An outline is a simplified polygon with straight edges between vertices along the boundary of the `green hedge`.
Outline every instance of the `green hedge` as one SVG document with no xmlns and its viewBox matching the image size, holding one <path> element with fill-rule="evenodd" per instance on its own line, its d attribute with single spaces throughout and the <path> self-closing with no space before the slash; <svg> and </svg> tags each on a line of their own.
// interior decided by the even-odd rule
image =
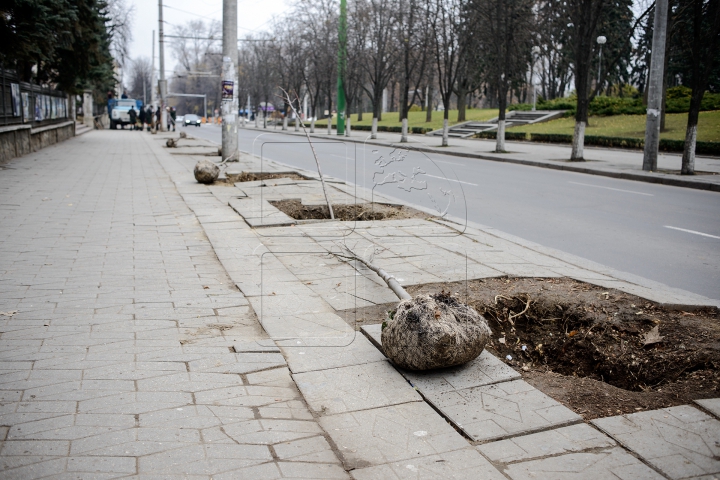
<svg viewBox="0 0 720 480">
<path fill-rule="evenodd" d="M 640 149 L 644 148 L 644 139 L 638 138 L 591 136 L 585 135 L 585 145 L 600 146 L 612 148 L 629 148 Z M 546 134 L 530 133 L 530 141 L 549 143 L 572 143 L 572 135 L 566 134 Z M 720 155 L 720 142 L 696 142 L 696 154 L 716 155 Z M 680 140 L 661 139 L 659 143 L 659 149 L 663 151 L 676 152 L 682 152 L 684 148 L 684 141 Z"/>
<path fill-rule="evenodd" d="M 377 131 L 381 132 L 402 133 L 402 126 L 378 126 Z M 408 127 L 409 133 L 416 134 L 424 134 L 428 132 L 432 131 L 432 129 L 425 127 Z M 355 125 L 351 124 L 351 131 L 370 131 L 372 130 L 371 126 L 365 125 Z M 317 125 L 316 123 L 316 128 L 327 128 L 327 125 Z M 332 129 L 336 129 L 336 125 L 332 125 Z"/>
<path fill-rule="evenodd" d="M 589 108 L 589 115 L 594 116 L 629 115 L 646 115 L 646 107 L 643 103 L 641 98 L 597 96 L 591 102 Z M 690 89 L 683 87 L 675 87 L 668 89 L 666 100 L 666 113 L 685 113 L 689 112 L 690 96 Z M 564 116 L 571 116 L 575 114 L 576 108 L 576 97 L 570 97 L 546 101 L 539 99 L 536 108 L 540 110 L 567 110 Z M 701 111 L 720 110 L 720 94 L 706 92 L 701 103 Z M 509 106 L 507 110 L 532 111 L 532 104 L 523 103 Z"/>
<path fill-rule="evenodd" d="M 507 140 L 522 141 L 527 140 L 527 134 L 524 132 L 511 132 L 505 131 L 505 139 Z M 474 135 L 475 138 L 496 139 L 497 137 L 497 131 L 491 131 L 489 132 L 481 132 Z"/>
</svg>

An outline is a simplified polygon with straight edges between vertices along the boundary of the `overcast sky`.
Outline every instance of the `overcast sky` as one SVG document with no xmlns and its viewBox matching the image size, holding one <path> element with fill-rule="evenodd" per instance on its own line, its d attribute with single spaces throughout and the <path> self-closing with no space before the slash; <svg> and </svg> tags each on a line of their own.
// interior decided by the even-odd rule
<svg viewBox="0 0 720 480">
<path fill-rule="evenodd" d="M 143 56 L 150 59 L 152 55 L 152 30 L 156 31 L 156 68 L 158 67 L 157 58 L 158 2 L 154 0 L 128 0 L 128 4 L 134 5 L 133 39 L 130 50 L 130 57 L 135 58 Z M 164 8 L 163 13 L 165 24 L 165 33 L 171 33 L 174 25 L 182 25 L 190 20 L 197 19 L 207 20 L 211 19 L 222 20 L 222 0 L 163 0 Z M 286 8 L 286 0 L 238 0 L 238 35 L 242 36 L 254 30 L 262 31 L 273 16 L 281 14 Z M 176 63 L 170 51 L 166 49 L 165 59 L 166 65 L 166 71 L 171 71 Z"/>
</svg>

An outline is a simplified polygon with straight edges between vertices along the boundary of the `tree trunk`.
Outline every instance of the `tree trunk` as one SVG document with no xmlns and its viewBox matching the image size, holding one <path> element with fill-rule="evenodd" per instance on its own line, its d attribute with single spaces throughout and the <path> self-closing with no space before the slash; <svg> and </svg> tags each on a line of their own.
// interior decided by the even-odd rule
<svg viewBox="0 0 720 480">
<path fill-rule="evenodd" d="M 681 175 L 694 175 L 695 152 L 697 139 L 697 127 L 701 103 L 704 93 L 704 89 L 700 89 L 694 88 L 692 94 L 688 116 L 685 141 L 682 158 Z"/>
<path fill-rule="evenodd" d="M 431 83 L 430 85 L 428 85 L 427 103 L 426 118 L 426 122 L 432 122 L 433 100 L 432 102 L 433 94 L 433 87 Z"/>
<path fill-rule="evenodd" d="M 458 117 L 458 122 L 462 122 L 466 121 L 466 109 L 467 91 L 466 87 L 462 86 L 463 87 L 459 87 L 457 95 Z"/>
<path fill-rule="evenodd" d="M 449 98 L 443 102 L 445 107 L 444 112 L 443 127 L 442 142 L 442 146 L 445 147 L 449 146 L 449 128 L 448 124 L 449 114 Z"/>
<path fill-rule="evenodd" d="M 578 91 L 577 110 L 575 120 L 575 125 L 572 143 L 571 157 L 570 161 L 584 161 L 584 142 L 585 130 L 588 120 L 589 102 L 586 89 L 582 94 Z"/>
<path fill-rule="evenodd" d="M 376 139 L 377 137 L 377 127 L 378 121 L 377 117 L 373 117 L 372 121 L 371 132 L 371 139 Z"/>
<path fill-rule="evenodd" d="M 505 126 L 507 102 L 507 91 L 508 87 L 505 85 L 501 85 L 498 89 L 498 102 L 499 106 L 498 125 L 496 136 L 496 153 L 505 153 Z"/>
<path fill-rule="evenodd" d="M 405 144 L 408 140 L 407 141 L 408 129 L 408 119 L 403 117 L 402 122 L 401 138 L 400 142 Z"/>
</svg>

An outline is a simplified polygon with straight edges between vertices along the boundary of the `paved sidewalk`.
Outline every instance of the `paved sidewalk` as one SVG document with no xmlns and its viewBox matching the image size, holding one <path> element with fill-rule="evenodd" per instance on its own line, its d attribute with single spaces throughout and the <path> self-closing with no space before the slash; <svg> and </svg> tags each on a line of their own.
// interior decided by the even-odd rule
<svg viewBox="0 0 720 480">
<path fill-rule="evenodd" d="M 643 152 L 638 150 L 585 147 L 585 157 L 588 161 L 583 163 L 569 162 L 571 145 L 550 144 L 527 142 L 505 142 L 509 153 L 503 154 L 492 153 L 495 147 L 495 140 L 449 138 L 450 147 L 441 147 L 441 138 L 427 135 L 409 135 L 407 144 L 400 144 L 400 133 L 378 132 L 375 140 L 370 139 L 370 132 L 362 131 L 353 131 L 351 136 L 344 139 L 356 142 L 366 142 L 371 144 L 405 146 L 428 152 L 503 162 L 514 163 L 645 182 L 671 185 L 706 190 L 720 191 L 720 158 L 696 156 L 696 171 L 708 173 L 691 176 L 680 176 L 681 154 L 664 152 L 659 152 L 658 163 L 658 172 L 643 172 L 642 167 Z M 283 133 L 302 136 L 302 132 L 296 133 L 293 126 L 289 126 L 285 133 L 279 128 L 257 129 L 277 133 Z M 327 130 L 317 128 L 314 137 L 327 138 Z M 254 124 L 248 124 L 246 128 L 254 129 Z M 333 137 L 338 138 L 334 129 Z"/>
<path fill-rule="evenodd" d="M 187 207 L 149 147 L 150 135 L 108 131 L 95 131 L 8 163 L 0 171 L 0 442 L 0 476 L 5 479 L 54 478 L 347 478 L 334 452 L 293 383 L 284 358 L 262 330 L 247 301 L 226 274 L 195 216 Z"/>
<path fill-rule="evenodd" d="M 358 331 L 343 316 L 347 308 L 390 302 L 394 298 L 371 271 L 338 260 L 331 252 L 343 239 L 359 249 L 370 244 L 384 247 L 376 257 L 407 285 L 499 276 L 569 276 L 680 306 L 714 305 L 718 302 L 634 277 L 473 224 L 459 236 L 458 223 L 417 219 L 370 222 L 295 223 L 268 206 L 271 199 L 299 198 L 307 204 L 322 202 L 318 181 L 292 179 L 207 186 L 196 183 L 191 172 L 196 161 L 216 155 L 217 147 L 195 138 L 176 150 L 163 147 L 168 134 L 95 131 L 11 162 L 0 173 L 0 469 L 3 478 L 323 478 L 611 479 L 712 478 L 720 473 L 720 406 L 718 398 L 666 409 L 605 418 L 586 424 L 578 415 L 523 381 L 515 370 L 487 352 L 462 367 L 426 374 L 399 371 L 384 356 L 377 326 Z M 329 182 L 335 201 L 353 203 L 368 198 L 347 185 Z M 245 155 L 232 169 L 259 171 L 259 159 Z M 262 171 L 288 170 L 268 162 Z"/>
</svg>

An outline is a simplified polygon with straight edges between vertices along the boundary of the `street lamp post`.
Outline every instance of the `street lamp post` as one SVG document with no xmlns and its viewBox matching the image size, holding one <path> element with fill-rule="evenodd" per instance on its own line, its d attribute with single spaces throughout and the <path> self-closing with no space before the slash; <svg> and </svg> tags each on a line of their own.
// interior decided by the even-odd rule
<svg viewBox="0 0 720 480">
<path fill-rule="evenodd" d="M 535 70 L 534 70 L 537 58 L 541 50 L 539 46 L 534 46 L 532 49 L 533 56 L 533 60 L 531 72 L 531 82 L 533 86 L 533 101 L 532 112 L 536 111 L 537 91 L 537 85 L 535 81 Z"/>
<path fill-rule="evenodd" d="M 601 75 L 602 55 L 602 48 L 604 44 L 605 44 L 607 40 L 605 36 L 598 36 L 596 40 L 596 41 L 599 45 L 599 53 L 598 76 L 597 78 L 598 92 L 600 88 Z"/>
</svg>

